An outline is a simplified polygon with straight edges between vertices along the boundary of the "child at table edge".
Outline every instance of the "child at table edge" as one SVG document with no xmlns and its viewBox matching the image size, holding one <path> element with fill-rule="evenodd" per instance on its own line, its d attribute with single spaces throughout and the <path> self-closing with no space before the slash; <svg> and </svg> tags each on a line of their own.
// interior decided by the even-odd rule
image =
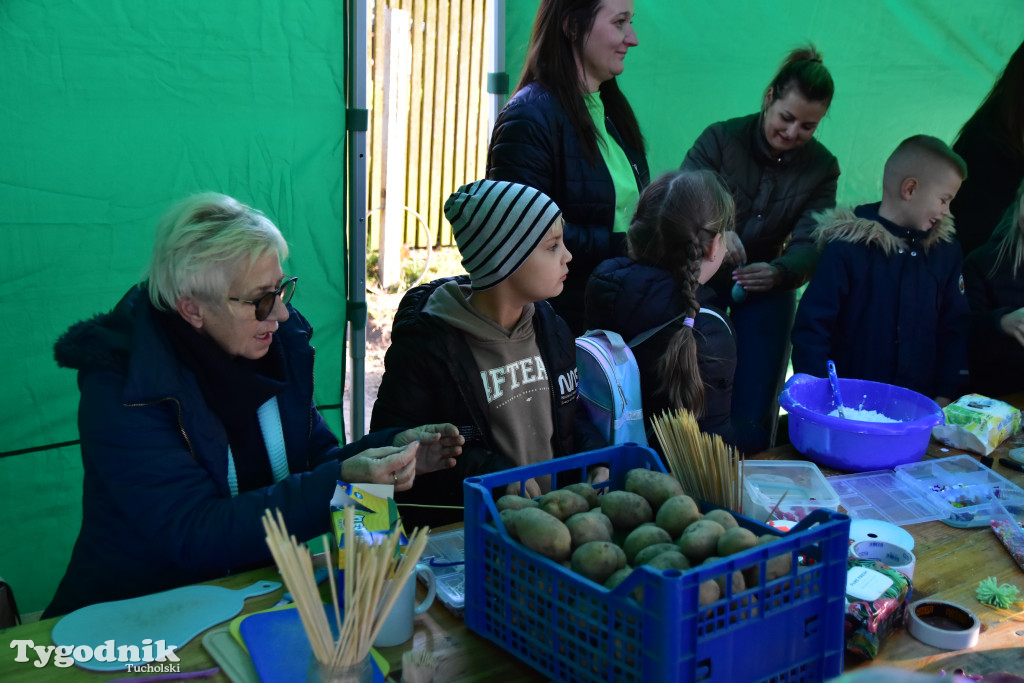
<svg viewBox="0 0 1024 683">
<path fill-rule="evenodd" d="M 547 195 L 531 187 L 504 181 L 479 180 L 452 193 L 444 207 L 469 276 L 442 278 L 407 291 L 396 312 L 380 390 L 372 411 L 371 431 L 414 423 L 425 415 L 443 415 L 458 427 L 466 442 L 454 469 L 419 477 L 410 491 L 395 495 L 406 527 L 428 524 L 433 527 L 463 520 L 462 510 L 435 507 L 463 505 L 463 478 L 538 462 L 607 445 L 577 399 L 575 337 L 546 300 L 561 292 L 571 256 L 563 242 L 561 211 Z M 543 479 L 526 483 L 526 496 L 542 495 L 550 484 Z M 602 473 L 597 467 L 590 473 L 592 481 Z"/>
<path fill-rule="evenodd" d="M 959 394 L 960 371 L 965 365 L 967 305 L 962 274 L 962 259 L 948 206 L 968 173 L 964 161 L 942 141 L 929 135 L 915 135 L 900 143 L 884 165 L 882 202 L 834 209 L 820 214 L 815 235 L 822 254 L 816 271 L 800 301 L 792 334 L 794 371 L 825 377 L 828 359 L 834 360 L 840 376 L 883 382 L 908 388 L 935 399 L 943 407 Z"/>
</svg>

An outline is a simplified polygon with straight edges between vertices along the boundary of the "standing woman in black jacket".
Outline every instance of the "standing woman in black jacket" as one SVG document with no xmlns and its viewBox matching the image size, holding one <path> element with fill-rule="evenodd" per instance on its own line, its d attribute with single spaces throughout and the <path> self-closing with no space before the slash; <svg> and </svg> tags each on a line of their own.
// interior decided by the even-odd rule
<svg viewBox="0 0 1024 683">
<path fill-rule="evenodd" d="M 517 90 L 497 118 L 488 153 L 487 178 L 511 181 L 535 187 L 551 197 L 563 212 L 565 244 L 574 257 L 563 292 L 550 302 L 577 336 L 584 332 L 584 291 L 588 277 L 599 262 L 623 253 L 625 237 L 641 191 L 650 181 L 644 143 L 636 118 L 614 78 L 622 72 L 627 51 L 638 43 L 632 24 L 634 0 L 542 0 L 534 23 L 528 54 Z"/>
<path fill-rule="evenodd" d="M 736 203 L 736 231 L 728 233 L 726 262 L 709 283 L 722 306 L 727 305 L 736 330 L 737 362 L 732 403 L 732 422 L 760 435 L 751 443 L 755 451 L 773 446 L 779 409 L 777 400 L 787 368 L 791 348 L 790 335 L 796 308 L 796 290 L 810 279 L 819 258 L 812 236 L 815 213 L 834 206 L 839 168 L 836 158 L 813 136 L 820 121 L 826 114 L 834 92 L 833 80 L 814 46 L 792 50 L 765 91 L 759 113 L 711 124 L 698 138 L 683 160 L 682 170 L 709 169 L 722 174 Z"/>
</svg>

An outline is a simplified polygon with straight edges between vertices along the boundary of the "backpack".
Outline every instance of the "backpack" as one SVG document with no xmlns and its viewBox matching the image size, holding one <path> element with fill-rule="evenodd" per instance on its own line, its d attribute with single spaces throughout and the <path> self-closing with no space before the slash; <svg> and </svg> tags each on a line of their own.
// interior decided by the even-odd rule
<svg viewBox="0 0 1024 683">
<path fill-rule="evenodd" d="M 618 333 L 607 330 L 590 330 L 576 340 L 579 399 L 583 402 L 591 421 L 610 445 L 632 442 L 642 446 L 648 446 L 645 428 L 641 396 L 639 370 L 630 348 Z"/>
<path fill-rule="evenodd" d="M 591 421 L 610 444 L 635 443 L 642 446 L 648 446 L 642 403 L 639 368 L 631 350 L 685 315 L 681 314 L 660 325 L 641 333 L 626 343 L 619 333 L 608 330 L 590 330 L 576 340 L 579 399 L 583 402 Z M 699 312 L 713 315 L 727 325 L 722 317 L 711 309 L 701 308 Z"/>
</svg>

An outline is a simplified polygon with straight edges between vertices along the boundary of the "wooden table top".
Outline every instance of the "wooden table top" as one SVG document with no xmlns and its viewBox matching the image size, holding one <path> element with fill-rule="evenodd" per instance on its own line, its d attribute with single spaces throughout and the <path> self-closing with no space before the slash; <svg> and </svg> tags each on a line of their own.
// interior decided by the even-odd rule
<svg viewBox="0 0 1024 683">
<path fill-rule="evenodd" d="M 954 602 L 972 611 L 983 625 L 978 646 L 966 651 L 943 651 L 918 641 L 901 628 L 884 645 L 877 660 L 866 661 L 847 660 L 846 671 L 867 666 L 886 665 L 928 672 L 962 669 L 971 674 L 1024 671 L 1024 610 L 1000 610 L 980 604 L 974 595 L 979 582 L 989 576 L 1024 589 L 1024 575 L 989 528 L 958 529 L 937 521 L 905 526 L 915 539 L 916 564 L 913 600 L 925 598 Z M 507 683 L 542 681 L 547 679 L 503 649 L 469 631 L 462 620 L 450 612 L 438 601 L 426 613 L 417 617 L 412 642 L 378 651 L 391 663 L 393 681 L 400 678 L 401 655 L 410 648 L 431 650 L 442 661 L 435 681 L 501 681 Z M 106 681 L 119 676 L 85 671 L 79 668 L 34 667 L 32 663 L 14 662 L 16 650 L 6 645 L 12 641 L 30 639 L 37 645 L 52 645 L 49 635 L 57 619 L 53 619 L 9 629 L 0 636 L 0 681 Z M 210 669 L 216 666 L 197 637 L 179 650 L 181 673 Z M 237 588 L 261 579 L 280 579 L 272 567 L 209 582 L 230 588 Z M 283 590 L 246 600 L 245 613 L 269 608 L 281 598 Z M 782 446 L 756 456 L 769 459 L 803 459 L 791 446 Z M 1024 488 L 1024 475 L 996 464 L 993 470 Z M 931 442 L 929 457 L 942 457 L 962 453 Z M 1003 444 L 994 454 L 996 461 L 1024 439 L 1019 436 Z M 222 671 L 201 681 L 229 681 Z M 826 475 L 835 473 L 823 468 Z"/>
</svg>

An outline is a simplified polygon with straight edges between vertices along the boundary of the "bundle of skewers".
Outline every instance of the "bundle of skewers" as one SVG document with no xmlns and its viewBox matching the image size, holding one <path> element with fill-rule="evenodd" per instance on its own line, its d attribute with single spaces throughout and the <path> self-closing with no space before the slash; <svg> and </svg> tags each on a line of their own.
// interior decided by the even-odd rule
<svg viewBox="0 0 1024 683">
<path fill-rule="evenodd" d="M 743 489 L 743 456 L 732 447 L 724 443 L 720 436 L 701 431 L 693 414 L 683 409 L 675 411 L 667 411 L 653 418 L 653 427 L 672 474 L 680 483 L 688 494 L 729 510 L 741 512 Z"/>
<path fill-rule="evenodd" d="M 354 532 L 354 509 L 350 506 L 345 508 L 344 525 L 344 596 L 340 604 L 330 552 L 326 553 L 332 605 L 324 605 L 315 577 L 313 562 L 309 550 L 288 533 L 280 510 L 275 516 L 267 509 L 263 518 L 266 540 L 283 579 L 294 600 L 316 661 L 323 667 L 335 670 L 358 665 L 369 657 L 371 647 L 406 583 L 413 574 L 428 540 L 428 528 L 418 528 L 410 535 L 404 554 L 397 553 L 400 529 L 395 528 L 378 543 L 368 544 Z M 333 635 L 326 609 L 332 609 L 338 629 L 338 638 Z"/>
</svg>

